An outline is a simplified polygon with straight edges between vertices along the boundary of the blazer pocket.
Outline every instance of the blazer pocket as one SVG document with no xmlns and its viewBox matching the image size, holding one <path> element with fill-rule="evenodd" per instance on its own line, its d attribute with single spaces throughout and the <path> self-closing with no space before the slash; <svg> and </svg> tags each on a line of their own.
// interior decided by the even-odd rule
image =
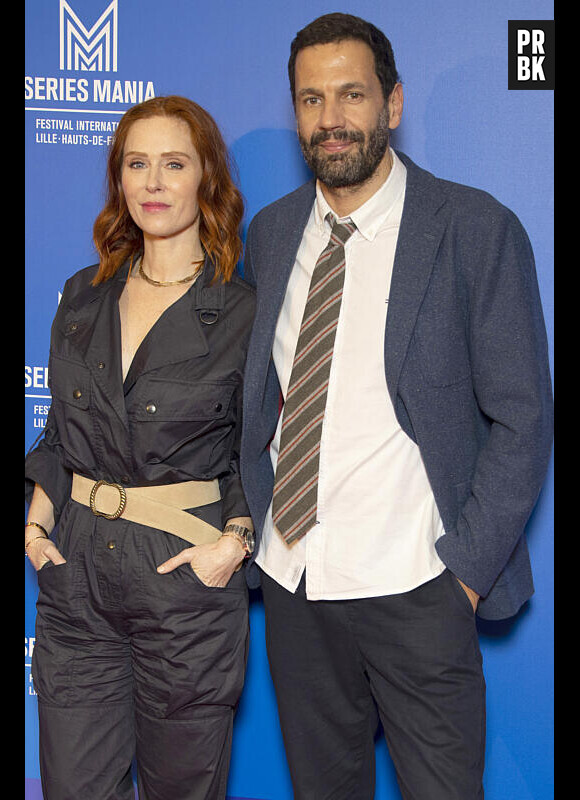
<svg viewBox="0 0 580 800">
<path fill-rule="evenodd" d="M 470 365 L 468 351 L 464 333 L 453 324 L 443 324 L 430 326 L 426 323 L 416 332 L 415 337 L 421 370 L 425 378 L 431 385 L 439 387 L 449 386 L 462 382 L 470 377 Z"/>
</svg>

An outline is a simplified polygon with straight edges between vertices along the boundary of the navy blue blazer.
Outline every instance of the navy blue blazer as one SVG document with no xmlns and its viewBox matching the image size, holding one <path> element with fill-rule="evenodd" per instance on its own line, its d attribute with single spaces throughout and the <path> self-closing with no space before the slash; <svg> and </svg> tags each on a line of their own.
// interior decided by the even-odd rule
<svg viewBox="0 0 580 800">
<path fill-rule="evenodd" d="M 552 442 L 552 399 L 546 337 L 531 247 L 526 233 L 515 215 L 485 192 L 438 179 L 399 153 L 407 169 L 407 187 L 392 277 L 384 344 L 386 384 L 401 428 L 418 444 L 446 533 L 435 544 L 440 558 L 455 575 L 482 596 L 477 612 L 482 618 L 497 619 L 513 616 L 534 591 L 524 528 L 544 480 Z M 257 307 L 245 371 L 241 474 L 244 489 L 259 539 L 272 493 L 274 478 L 268 448 L 279 417 L 280 388 L 271 355 L 275 328 L 289 278 L 316 193 L 312 181 L 260 211 L 249 226 L 246 246 L 245 279 L 257 287 Z M 247 575 L 251 586 L 259 584 L 259 572 L 252 564 Z M 376 492 L 381 492 L 381 477 L 377 476 Z"/>
</svg>

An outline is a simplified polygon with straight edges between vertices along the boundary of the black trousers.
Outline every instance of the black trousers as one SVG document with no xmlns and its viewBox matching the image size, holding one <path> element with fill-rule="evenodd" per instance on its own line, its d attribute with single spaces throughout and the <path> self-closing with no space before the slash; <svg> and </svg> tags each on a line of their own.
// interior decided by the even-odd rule
<svg viewBox="0 0 580 800">
<path fill-rule="evenodd" d="M 233 715 L 243 686 L 248 634 L 248 601 L 243 570 L 235 574 L 226 589 L 205 587 L 187 564 L 164 576 L 155 572 L 158 565 L 189 545 L 176 537 L 122 520 L 112 521 L 95 517 L 88 509 L 70 500 L 61 520 L 58 545 L 68 562 L 62 566 L 47 565 L 38 572 L 37 635 L 32 667 L 39 708 L 41 777 L 44 800 L 135 800 L 130 765 L 136 754 L 140 800 L 224 800 L 226 793 Z"/>
<path fill-rule="evenodd" d="M 267 652 L 276 692 L 281 725 L 296 800 L 373 800 L 375 783 L 374 744 L 378 712 L 397 774 L 402 797 L 406 800 L 481 800 L 485 741 L 485 686 L 474 614 L 469 599 L 453 575 L 449 571 L 408 593 L 365 599 L 328 601 L 307 601 L 303 581 L 293 595 L 262 572 L 262 586 L 266 615 Z"/>
</svg>

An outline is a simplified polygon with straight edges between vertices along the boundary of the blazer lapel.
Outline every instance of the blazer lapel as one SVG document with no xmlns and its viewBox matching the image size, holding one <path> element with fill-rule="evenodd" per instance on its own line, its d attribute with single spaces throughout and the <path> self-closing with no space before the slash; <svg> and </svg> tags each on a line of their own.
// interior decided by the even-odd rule
<svg viewBox="0 0 580 800">
<path fill-rule="evenodd" d="M 255 371 L 250 367 L 248 373 L 255 382 L 257 397 L 262 401 L 269 367 L 277 322 L 286 292 L 288 282 L 312 207 L 315 196 L 314 182 L 309 182 L 303 189 L 295 202 L 284 207 L 279 213 L 279 218 L 272 226 L 272 234 L 267 247 L 260 252 L 260 279 L 254 328 L 257 334 L 254 338 L 253 363 Z"/>
<path fill-rule="evenodd" d="M 447 221 L 443 212 L 446 199 L 440 183 L 429 173 L 419 168 L 405 154 L 397 153 L 407 168 L 407 183 L 403 213 L 394 262 L 385 335 L 385 372 L 390 394 L 394 403 L 401 370 L 413 332 L 421 303 L 428 286 L 435 258 Z M 279 218 L 272 223 L 272 235 L 267 247 L 263 246 L 258 255 L 259 290 L 252 348 L 252 363 L 248 365 L 247 379 L 254 384 L 255 397 L 262 403 L 277 321 L 291 272 L 315 196 L 315 188 L 312 182 L 300 188 L 298 197 L 278 208 Z"/>
<path fill-rule="evenodd" d="M 435 258 L 446 224 L 446 215 L 441 211 L 446 199 L 434 177 L 416 166 L 403 154 L 397 153 L 407 168 L 407 182 L 403 212 L 394 261 L 385 334 L 385 371 L 388 388 L 394 404 L 401 370 L 417 319 L 418 312 L 429 282 Z"/>
</svg>

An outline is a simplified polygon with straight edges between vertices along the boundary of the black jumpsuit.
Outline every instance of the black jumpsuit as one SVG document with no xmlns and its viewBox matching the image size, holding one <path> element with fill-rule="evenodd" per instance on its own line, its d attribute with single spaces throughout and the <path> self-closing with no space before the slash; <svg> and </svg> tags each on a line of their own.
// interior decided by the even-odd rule
<svg viewBox="0 0 580 800">
<path fill-rule="evenodd" d="M 222 500 L 192 512 L 220 529 L 228 518 L 249 515 L 239 476 L 240 417 L 243 369 L 255 303 L 253 290 L 236 275 L 229 283 L 211 283 L 213 268 L 206 262 L 203 273 L 189 291 L 164 312 L 144 339 L 123 383 L 121 361 L 121 333 L 118 301 L 128 274 L 127 264 L 105 284 L 90 286 L 97 267 L 83 269 L 67 281 L 52 328 L 49 373 L 52 402 L 43 440 L 26 459 L 27 497 L 38 482 L 53 502 L 57 522 L 56 543 L 67 564 L 46 564 L 39 572 L 36 643 L 32 668 L 39 709 L 41 774 L 45 800 L 92 798 L 96 800 L 132 800 L 131 759 L 136 753 L 140 800 L 206 800 L 225 797 L 233 714 L 243 686 L 248 634 L 248 604 L 244 570 L 235 573 L 226 588 L 205 587 L 188 564 L 161 576 L 155 567 L 190 545 L 179 537 L 120 519 L 108 520 L 70 499 L 72 472 L 130 487 L 219 478 Z"/>
</svg>

